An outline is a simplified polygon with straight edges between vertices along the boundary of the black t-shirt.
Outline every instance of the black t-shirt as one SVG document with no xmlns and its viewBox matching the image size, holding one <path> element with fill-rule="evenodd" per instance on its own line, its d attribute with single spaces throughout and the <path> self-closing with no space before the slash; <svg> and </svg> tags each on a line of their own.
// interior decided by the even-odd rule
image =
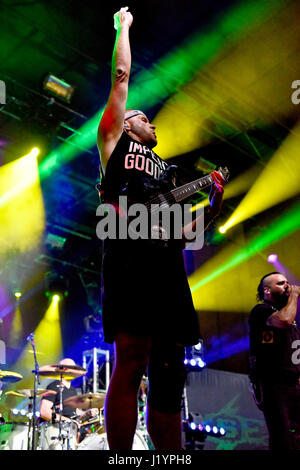
<svg viewBox="0 0 300 470">
<path fill-rule="evenodd" d="M 173 338 L 177 342 L 184 345 L 197 344 L 199 337 L 199 327 L 185 271 L 182 251 L 183 245 L 180 239 L 168 241 L 167 245 L 148 239 L 132 240 L 129 236 L 125 239 L 105 240 L 104 245 L 103 275 L 104 283 L 103 306 L 103 324 L 105 341 L 111 344 L 117 331 L 127 331 L 137 335 L 154 335 L 169 339 Z M 165 162 L 148 147 L 132 139 L 124 131 L 107 163 L 104 181 L 105 202 L 118 202 L 119 196 L 128 196 L 128 206 L 133 203 L 144 203 L 148 201 L 147 188 L 151 194 L 151 183 L 155 187 L 157 181 L 164 171 L 169 165 Z"/>
<path fill-rule="evenodd" d="M 53 404 L 53 408 L 59 405 L 60 401 L 59 384 L 61 383 L 58 381 L 53 381 L 55 382 L 51 382 L 47 387 L 47 390 L 53 390 L 57 392 L 56 395 L 49 395 L 42 398 L 52 402 Z M 76 388 L 74 388 L 71 384 L 70 388 L 68 388 L 64 386 L 62 393 L 62 402 L 63 402 L 68 398 L 79 394 Z M 74 408 L 67 406 L 63 405 L 63 411 L 62 415 L 69 418 L 75 414 L 76 414 L 76 408 Z M 58 415 L 58 410 L 57 413 Z"/>
<path fill-rule="evenodd" d="M 150 148 L 129 137 L 124 131 L 117 144 L 108 161 L 106 169 L 104 185 L 105 197 L 108 201 L 118 200 L 119 195 L 127 195 L 132 202 L 143 202 L 143 196 L 145 189 L 145 181 L 154 182 L 158 180 L 162 173 L 169 165 L 163 160 Z"/>
<path fill-rule="evenodd" d="M 297 358 L 295 354 L 299 345 L 293 342 L 300 339 L 300 332 L 297 325 L 293 324 L 286 328 L 278 328 L 270 326 L 266 324 L 268 318 L 279 309 L 274 305 L 265 301 L 255 306 L 250 313 L 249 322 L 250 346 L 250 357 L 256 359 L 256 373 L 262 380 L 275 381 L 286 381 L 293 380 L 293 378 L 300 375 L 300 364 L 297 364 Z"/>
</svg>

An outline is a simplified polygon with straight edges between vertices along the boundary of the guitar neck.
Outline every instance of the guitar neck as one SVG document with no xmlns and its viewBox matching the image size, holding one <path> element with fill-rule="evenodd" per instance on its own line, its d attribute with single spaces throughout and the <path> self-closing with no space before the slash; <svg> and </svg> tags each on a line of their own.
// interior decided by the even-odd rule
<svg viewBox="0 0 300 470">
<path fill-rule="evenodd" d="M 170 191 L 174 198 L 175 198 L 176 202 L 179 202 L 191 196 L 197 192 L 211 185 L 213 182 L 211 175 L 207 175 L 199 179 L 174 189 Z"/>
</svg>

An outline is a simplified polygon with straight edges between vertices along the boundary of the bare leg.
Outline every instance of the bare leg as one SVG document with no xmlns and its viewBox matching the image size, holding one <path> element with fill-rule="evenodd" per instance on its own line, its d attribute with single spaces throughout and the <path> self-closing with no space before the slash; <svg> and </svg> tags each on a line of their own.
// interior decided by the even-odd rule
<svg viewBox="0 0 300 470">
<path fill-rule="evenodd" d="M 156 450 L 182 450 L 181 423 L 181 413 L 165 413 L 157 410 L 153 408 L 148 404 L 147 411 L 147 428 L 153 444 Z"/>
<path fill-rule="evenodd" d="M 105 407 L 105 415 L 106 429 L 108 440 L 110 450 L 131 450 L 137 422 L 137 395 L 139 388 L 141 379 L 145 371 L 149 358 L 151 343 L 151 338 L 146 336 L 140 337 L 136 337 L 126 333 L 119 333 L 115 339 L 115 364 L 107 395 Z"/>
</svg>

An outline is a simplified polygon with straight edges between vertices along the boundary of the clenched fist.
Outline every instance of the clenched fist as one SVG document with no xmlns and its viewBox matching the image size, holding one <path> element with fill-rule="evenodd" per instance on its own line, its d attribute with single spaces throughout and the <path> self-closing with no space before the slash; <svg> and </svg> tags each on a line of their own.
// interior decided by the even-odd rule
<svg viewBox="0 0 300 470">
<path fill-rule="evenodd" d="M 122 7 L 118 12 L 114 14 L 114 27 L 117 31 L 121 26 L 126 25 L 128 25 L 129 28 L 132 24 L 133 18 L 132 14 L 128 11 L 128 7 Z"/>
</svg>

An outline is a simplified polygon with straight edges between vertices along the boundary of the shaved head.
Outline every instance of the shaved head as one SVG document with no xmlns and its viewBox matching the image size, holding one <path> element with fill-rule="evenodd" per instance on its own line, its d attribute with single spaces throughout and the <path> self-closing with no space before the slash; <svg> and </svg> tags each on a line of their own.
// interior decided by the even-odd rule
<svg viewBox="0 0 300 470">
<path fill-rule="evenodd" d="M 290 294 L 291 288 L 290 284 L 285 275 L 279 272 L 273 272 L 266 275 L 262 278 L 258 287 L 257 296 L 259 300 L 267 301 L 281 307 L 286 305 L 288 298 Z"/>
<path fill-rule="evenodd" d="M 68 366 L 69 364 L 69 366 L 76 365 L 74 361 L 75 360 L 73 360 L 69 358 L 66 358 L 60 361 L 59 362 L 60 365 L 64 365 Z"/>
</svg>

